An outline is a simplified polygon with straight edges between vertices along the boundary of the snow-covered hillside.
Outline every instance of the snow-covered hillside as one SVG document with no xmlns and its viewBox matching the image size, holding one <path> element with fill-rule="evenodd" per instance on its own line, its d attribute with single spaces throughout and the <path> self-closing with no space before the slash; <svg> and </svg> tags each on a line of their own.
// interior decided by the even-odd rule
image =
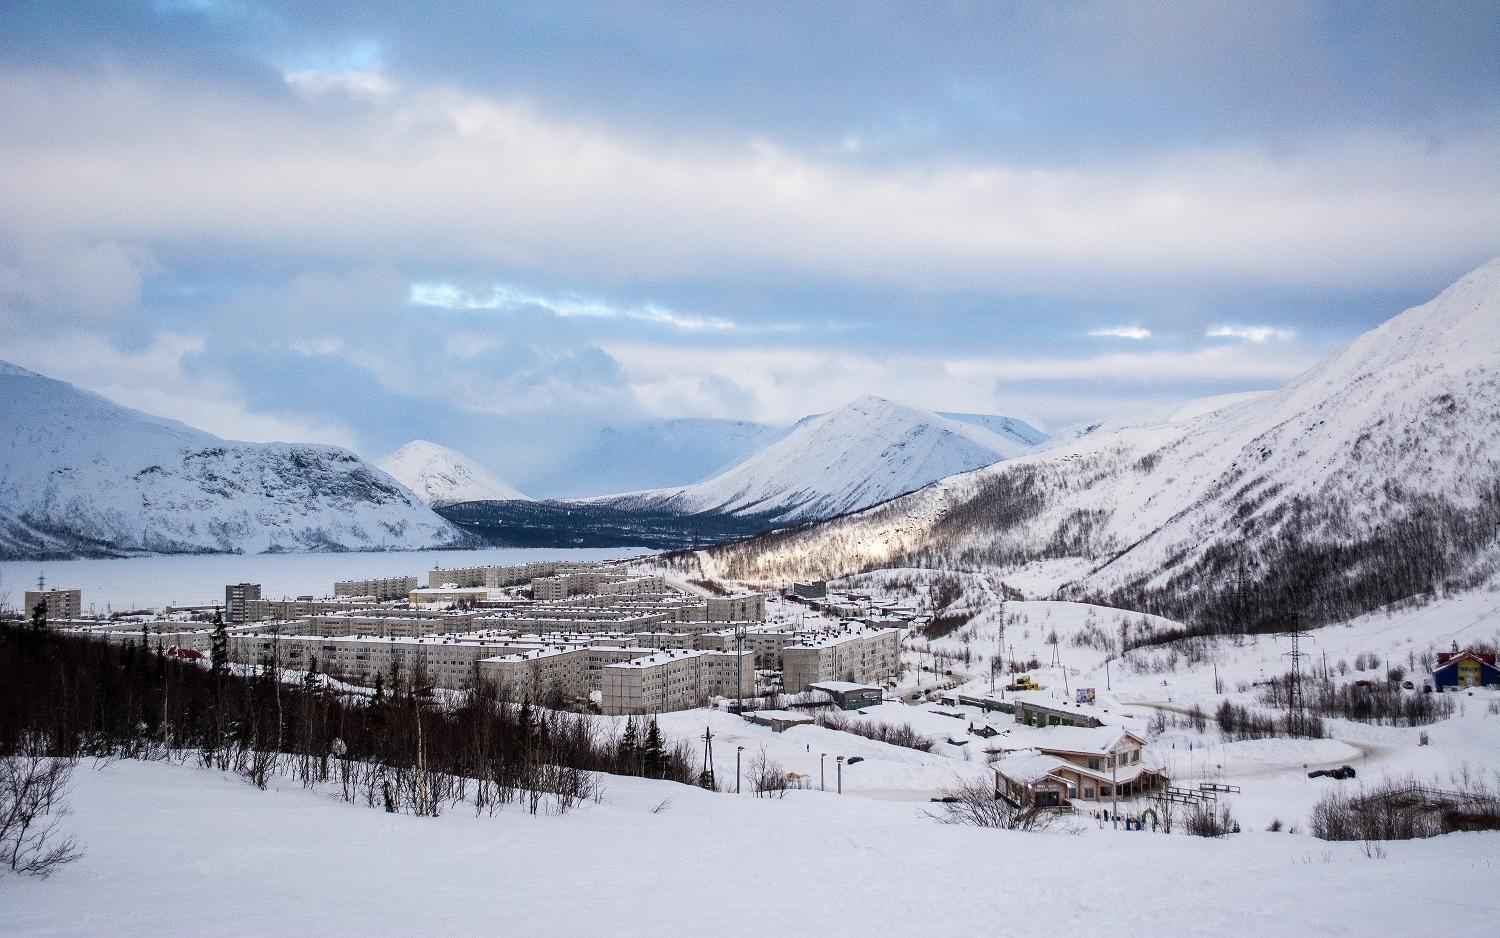
<svg viewBox="0 0 1500 938">
<path fill-rule="evenodd" d="M 1034 561 L 1073 559 L 1064 595 L 1104 597 L 1117 606 L 1165 609 L 1180 618 L 1249 627 L 1271 617 L 1298 614 L 1327 622 L 1450 582 L 1475 583 L 1495 568 L 1495 525 L 1500 522 L 1500 458 L 1491 443 L 1500 429 L 1500 259 L 1467 275 L 1431 302 L 1404 312 L 1317 365 L 1278 392 L 1208 405 L 1161 423 L 1097 429 L 981 471 L 965 474 L 857 515 L 704 554 L 708 572 L 732 577 L 780 579 L 926 561 L 1006 571 Z"/>
<path fill-rule="evenodd" d="M 469 501 L 492 500 L 528 500 L 527 496 L 464 455 L 444 446 L 424 440 L 415 440 L 377 462 L 378 467 L 411 490 L 423 503 L 434 508 Z"/>
<path fill-rule="evenodd" d="M 695 485 L 635 493 L 596 500 L 623 507 L 691 513 L 712 511 L 764 515 L 787 521 L 823 518 L 873 505 L 943 478 L 1027 453 L 1032 445 L 1019 433 L 1040 434 L 1018 421 L 1004 434 L 979 423 L 951 419 L 875 397 L 863 397 L 836 411 L 804 419 L 782 438 L 750 458 L 716 476 Z M 1005 427 L 1007 418 L 983 418 Z"/>
<path fill-rule="evenodd" d="M 234 443 L 179 423 L 128 409 L 66 383 L 7 364 L 0 365 L 0 556 L 16 559 L 142 552 L 242 552 L 420 548 L 458 543 L 464 536 L 418 501 L 404 486 L 347 451 L 325 445 Z"/>
<path fill-rule="evenodd" d="M 522 488 L 539 498 L 576 498 L 691 484 L 704 480 L 749 457 L 788 432 L 790 426 L 714 418 L 673 418 L 623 423 L 600 428 L 578 452 L 558 454 L 552 465 L 526 479 Z"/>
</svg>

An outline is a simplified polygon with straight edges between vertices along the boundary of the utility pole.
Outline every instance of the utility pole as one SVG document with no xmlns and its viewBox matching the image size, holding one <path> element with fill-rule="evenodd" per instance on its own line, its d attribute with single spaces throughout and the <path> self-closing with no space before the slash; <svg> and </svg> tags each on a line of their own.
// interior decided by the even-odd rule
<svg viewBox="0 0 1500 938">
<path fill-rule="evenodd" d="M 1111 785 L 1112 805 L 1111 818 L 1113 827 L 1118 830 L 1118 789 L 1116 755 L 1113 751 L 1110 755 L 1112 786 Z"/>
<path fill-rule="evenodd" d="M 1294 616 L 1291 622 L 1291 650 L 1285 655 L 1291 659 L 1291 670 L 1288 681 L 1288 707 L 1293 733 L 1297 735 L 1305 735 L 1305 701 L 1301 686 L 1300 659 L 1307 656 L 1300 649 L 1300 621 Z"/>
<path fill-rule="evenodd" d="M 845 761 L 845 756 L 840 755 L 836 757 L 837 771 L 837 793 L 842 794 L 842 766 Z"/>
<path fill-rule="evenodd" d="M 826 791 L 826 753 L 820 753 L 820 791 Z"/>
<path fill-rule="evenodd" d="M 743 622 L 736 622 L 736 645 L 737 651 L 736 674 L 736 704 L 734 712 L 741 713 L 743 709 L 743 649 L 745 634 Z"/>
<path fill-rule="evenodd" d="M 706 726 L 703 738 L 705 743 L 704 766 L 700 779 L 702 786 L 710 790 L 717 791 L 714 769 L 712 743 L 713 736 L 710 727 Z"/>
<path fill-rule="evenodd" d="M 737 795 L 741 792 L 741 755 L 744 749 L 743 745 L 737 747 L 736 756 L 736 786 L 735 790 Z"/>
</svg>

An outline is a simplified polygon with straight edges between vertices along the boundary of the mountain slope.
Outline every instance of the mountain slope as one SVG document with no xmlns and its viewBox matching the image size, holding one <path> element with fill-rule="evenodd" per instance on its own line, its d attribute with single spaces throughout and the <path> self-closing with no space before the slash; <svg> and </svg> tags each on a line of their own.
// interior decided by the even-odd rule
<svg viewBox="0 0 1500 938">
<path fill-rule="evenodd" d="M 1402 313 L 1309 370 L 1280 391 L 1192 408 L 1165 422 L 1101 427 L 987 469 L 956 477 L 861 514 L 704 553 L 703 563 L 720 575 L 773 579 L 836 574 L 891 564 L 943 563 L 1005 571 L 1053 559 L 1071 578 L 1059 591 L 1223 628 L 1265 627 L 1292 617 L 1326 621 L 1444 586 L 1476 582 L 1495 570 L 1500 519 L 1500 457 L 1491 445 L 1500 427 L 1500 259 L 1461 279 L 1431 302 Z"/>
<path fill-rule="evenodd" d="M 377 462 L 378 467 L 411 490 L 424 503 L 432 508 L 471 501 L 496 500 L 529 500 L 526 496 L 467 457 L 449 448 L 424 440 L 415 440 Z"/>
<path fill-rule="evenodd" d="M 787 432 L 787 427 L 754 422 L 711 418 L 677 418 L 626 423 L 601 428 L 580 450 L 558 460 L 556 464 L 526 481 L 525 489 L 542 497 L 567 498 L 600 496 L 605 494 L 685 485 L 701 481 L 753 455 Z"/>
<path fill-rule="evenodd" d="M 244 552 L 416 548 L 454 544 L 464 536 L 424 506 L 398 482 L 344 450 L 330 446 L 229 442 L 189 426 L 119 406 L 97 395 L 11 365 L 0 365 L 0 556 L 16 559 L 147 552 Z"/>
<path fill-rule="evenodd" d="M 687 513 L 711 512 L 766 515 L 783 522 L 827 517 L 873 505 L 955 473 L 964 472 L 1027 452 L 1031 446 L 1010 434 L 1003 435 L 978 424 L 957 421 L 874 397 L 863 397 L 836 411 L 804 419 L 783 437 L 750 458 L 713 477 L 695 485 L 590 500 L 620 507 Z"/>
</svg>

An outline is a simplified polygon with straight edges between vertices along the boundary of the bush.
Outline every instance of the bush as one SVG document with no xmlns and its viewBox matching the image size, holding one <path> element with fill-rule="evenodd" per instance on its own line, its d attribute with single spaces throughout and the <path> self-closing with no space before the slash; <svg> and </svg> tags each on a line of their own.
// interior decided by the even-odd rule
<svg viewBox="0 0 1500 938">
<path fill-rule="evenodd" d="M 932 741 L 918 733 L 908 724 L 863 723 L 849 718 L 842 710 L 819 711 L 817 718 L 817 725 L 850 733 L 865 738 L 930 753 L 933 745 Z"/>
<path fill-rule="evenodd" d="M 1240 833 L 1240 828 L 1227 804 L 1218 806 L 1199 803 L 1188 810 L 1183 823 L 1188 834 L 1201 837 L 1222 837 L 1232 833 Z"/>
<path fill-rule="evenodd" d="M 1310 825 L 1313 835 L 1323 840 L 1356 841 L 1404 840 L 1432 837 L 1457 831 L 1500 830 L 1500 799 L 1493 790 L 1477 782 L 1465 781 L 1455 792 L 1426 789 L 1414 778 L 1388 779 L 1373 787 L 1351 794 L 1338 790 L 1328 791 L 1314 807 Z"/>
</svg>

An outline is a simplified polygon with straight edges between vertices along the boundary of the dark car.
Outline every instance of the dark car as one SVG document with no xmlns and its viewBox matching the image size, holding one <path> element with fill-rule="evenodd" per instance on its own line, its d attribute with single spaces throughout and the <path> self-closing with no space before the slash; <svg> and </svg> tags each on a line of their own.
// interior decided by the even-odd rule
<svg viewBox="0 0 1500 938">
<path fill-rule="evenodd" d="M 1326 777 L 1338 780 L 1344 780 L 1356 777 L 1356 770 L 1347 764 L 1338 768 L 1330 770 L 1316 770 L 1308 773 L 1308 778 L 1315 778 Z"/>
<path fill-rule="evenodd" d="M 864 761 L 864 757 L 854 756 L 855 757 L 850 757 L 846 760 L 846 764 L 852 765 L 860 762 Z"/>
</svg>

